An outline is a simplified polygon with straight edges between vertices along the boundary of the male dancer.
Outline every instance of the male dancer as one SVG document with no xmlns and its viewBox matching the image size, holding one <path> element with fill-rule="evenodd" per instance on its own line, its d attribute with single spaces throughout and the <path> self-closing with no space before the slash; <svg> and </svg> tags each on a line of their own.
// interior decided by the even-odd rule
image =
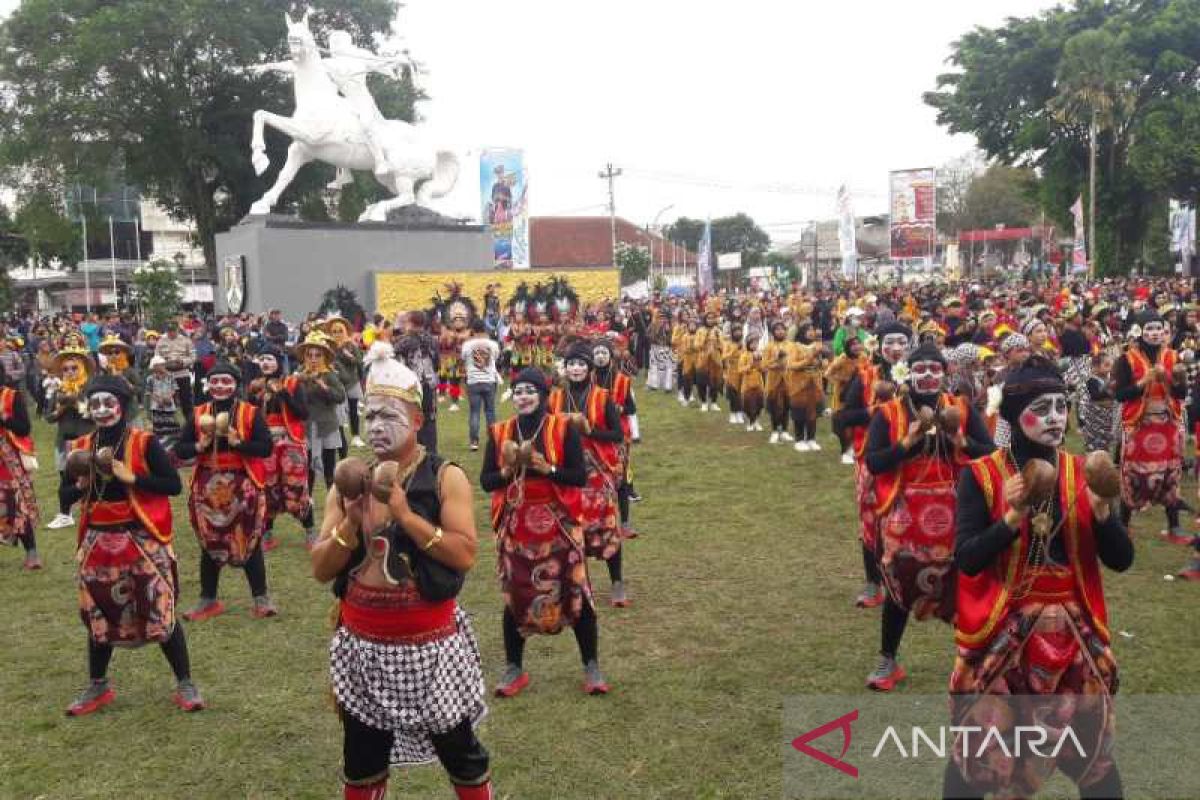
<svg viewBox="0 0 1200 800">
<path fill-rule="evenodd" d="M 177 680 L 173 701 L 184 711 L 202 710 L 205 701 L 190 677 L 189 655 L 183 628 L 175 616 L 178 587 L 170 498 L 182 492 L 181 480 L 165 449 L 151 433 L 132 427 L 126 413 L 133 400 L 128 382 L 116 376 L 106 375 L 95 378 L 87 387 L 87 405 L 97 431 L 74 441 L 73 450 L 92 454 L 92 467 L 70 490 L 71 503 L 81 502 L 77 563 L 81 619 L 88 630 L 88 659 L 90 683 L 66 711 L 68 716 L 83 716 L 111 703 L 116 698 L 106 675 L 115 646 L 134 647 L 157 641 Z M 111 469 L 105 469 L 95 458 L 106 447 L 112 454 Z"/>
<path fill-rule="evenodd" d="M 34 444 L 31 437 L 32 426 L 22 392 L 7 386 L 7 371 L 0 364 L 0 544 L 13 545 L 20 541 L 25 551 L 23 570 L 32 571 L 43 569 L 37 550 L 35 528 L 39 514 L 31 478 L 26 463 L 34 454 Z"/>
<path fill-rule="evenodd" d="M 598 663 L 598 626 L 587 569 L 582 526 L 580 490 L 588 480 L 580 434 L 563 416 L 547 413 L 548 384 L 539 369 L 525 369 L 512 382 L 512 399 L 517 415 L 491 427 L 480 478 L 482 488 L 492 493 L 492 524 L 497 536 L 499 573 L 505 605 L 503 622 L 506 668 L 495 693 L 500 697 L 515 697 L 530 683 L 523 665 L 525 638 L 537 634 L 557 634 L 567 627 L 573 628 L 584 667 L 584 692 L 603 695 L 609 691 Z"/>
<path fill-rule="evenodd" d="M 394 359 L 390 344 L 377 340 L 368 354 L 365 424 L 369 444 L 377 460 L 399 466 L 386 503 L 366 490 L 353 500 L 341 496 L 335 486 L 328 496 L 319 541 L 312 551 L 313 576 L 321 583 L 331 582 L 338 604 L 337 627 L 329 649 L 331 682 L 343 729 L 344 799 L 381 800 L 386 796 L 390 768 L 440 761 L 459 800 L 490 800 L 492 796 L 488 754 L 474 732 L 486 712 L 479 649 L 468 617 L 455 600 L 462 576 L 475 565 L 477 546 L 470 481 L 459 467 L 427 452 L 415 436 L 421 425 L 422 392 L 420 377 Z M 439 574 L 458 576 L 458 581 L 428 580 L 435 565 Z"/>
<path fill-rule="evenodd" d="M 582 492 L 582 516 L 586 555 L 606 562 L 612 584 L 611 602 L 616 608 L 628 605 L 622 571 L 622 533 L 620 529 L 618 487 L 623 480 L 623 464 L 619 450 L 624 438 L 620 421 L 620 412 L 605 389 L 595 385 L 592 380 L 593 348 L 585 342 L 578 342 L 567 352 L 564 363 L 566 388 L 556 388 L 549 394 L 548 407 L 549 413 L 566 415 L 582 434 L 587 481 Z"/>
<path fill-rule="evenodd" d="M 201 595 L 198 605 L 183 614 L 188 621 L 203 621 L 226 612 L 224 604 L 217 599 L 220 570 L 227 565 L 244 568 L 253 598 L 252 616 L 261 619 L 279 614 L 268 594 L 265 562 L 261 544 L 265 523 L 267 499 L 263 489 L 265 474 L 263 460 L 272 455 L 273 441 L 262 412 L 251 403 L 236 398 L 241 374 L 235 365 L 219 361 L 208 373 L 207 386 L 212 401 L 197 407 L 174 450 L 179 459 L 196 459 L 188 502 L 191 523 L 201 547 L 200 564 Z M 227 414 L 228 431 L 208 430 L 207 419 Z"/>
<path fill-rule="evenodd" d="M 1117 667 L 1112 651 L 1100 565 L 1122 572 L 1131 566 L 1135 552 L 1123 522 L 1085 481 L 1084 458 L 1062 450 L 1069 412 L 1068 389 L 1059 371 L 1043 355 L 1034 355 L 1006 376 L 1001 411 L 1011 430 L 1011 447 L 971 462 L 958 485 L 955 561 L 959 570 L 955 624 L 958 652 L 950 682 L 954 725 L 968 725 L 984 695 L 1000 696 L 999 719 L 1006 739 L 1016 726 L 1044 724 L 1046 719 L 1070 728 L 1087 743 L 1087 759 L 1070 747 L 1055 750 L 1051 756 L 1001 753 L 995 742 L 981 753 L 956 745 L 945 773 L 944 797 L 1034 796 L 1056 766 L 1079 787 L 1082 798 L 1115 798 L 1123 796 L 1120 776 L 1112 752 L 1115 720 L 1111 700 L 1117 684 Z M 1031 459 L 1041 459 L 1057 469 L 1054 491 L 1044 500 L 1031 499 L 1021 471 Z"/>
<path fill-rule="evenodd" d="M 907 378 L 907 392 L 902 386 L 898 397 L 876 408 L 868 430 L 865 459 L 874 480 L 880 540 L 880 569 L 888 590 L 883 610 L 880 662 L 867 679 L 868 688 L 888 692 L 907 675 L 895 658 L 910 612 L 920 620 L 933 615 L 950 622 L 954 611 L 953 549 L 955 509 L 955 481 L 966 460 L 990 453 L 994 447 L 981 416 L 970 404 L 945 392 L 946 360 L 934 341 L 923 343 L 910 357 L 907 376 L 898 364 L 892 367 L 892 378 Z M 944 415 L 957 411 L 957 424 L 951 427 Z M 929 422 L 922 422 L 921 414 L 931 415 Z"/>
</svg>

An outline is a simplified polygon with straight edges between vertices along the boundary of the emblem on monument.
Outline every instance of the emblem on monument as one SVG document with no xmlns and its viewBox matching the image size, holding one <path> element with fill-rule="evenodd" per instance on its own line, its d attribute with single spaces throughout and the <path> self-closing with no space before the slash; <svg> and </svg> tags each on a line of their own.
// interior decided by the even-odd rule
<svg viewBox="0 0 1200 800">
<path fill-rule="evenodd" d="M 245 274 L 242 256 L 231 256 L 224 259 L 223 269 L 224 273 L 225 297 L 227 310 L 231 313 L 240 313 L 244 310 L 245 294 Z"/>
<path fill-rule="evenodd" d="M 301 167 L 315 159 L 337 167 L 337 175 L 330 188 L 337 188 L 351 182 L 351 170 L 369 170 L 395 197 L 367 206 L 359 221 L 386 221 L 388 211 L 417 203 L 423 205 L 450 192 L 456 183 L 460 164 L 454 152 L 433 146 L 419 127 L 403 121 L 384 119 L 367 85 L 367 75 L 375 73 L 394 77 L 413 65 L 407 55 L 385 56 L 354 46 L 349 32 L 330 30 L 328 55 L 324 57 L 310 30 L 307 11 L 298 23 L 285 14 L 290 61 L 252 66 L 251 72 L 276 71 L 292 75 L 296 107 L 290 118 L 259 109 L 253 113 L 252 162 L 257 174 L 263 174 L 270 165 L 263 138 L 264 126 L 269 126 L 292 138 L 287 158 L 274 185 L 251 208 L 250 214 L 268 214 Z"/>
</svg>

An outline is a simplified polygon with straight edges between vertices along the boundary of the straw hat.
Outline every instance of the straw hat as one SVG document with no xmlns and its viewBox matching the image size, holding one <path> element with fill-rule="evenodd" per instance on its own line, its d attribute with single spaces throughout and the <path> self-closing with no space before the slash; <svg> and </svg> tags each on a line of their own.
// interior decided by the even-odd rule
<svg viewBox="0 0 1200 800">
<path fill-rule="evenodd" d="M 311 331 L 302 342 L 296 345 L 295 352 L 298 358 L 303 359 L 308 349 L 317 349 L 324 354 L 327 359 L 331 361 L 334 357 L 334 353 L 329 344 L 327 335 L 319 331 Z"/>
</svg>

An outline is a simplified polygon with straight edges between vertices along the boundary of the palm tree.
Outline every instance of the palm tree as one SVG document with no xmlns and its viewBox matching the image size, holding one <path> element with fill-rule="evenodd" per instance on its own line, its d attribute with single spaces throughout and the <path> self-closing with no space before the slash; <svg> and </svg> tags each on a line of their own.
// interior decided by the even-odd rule
<svg viewBox="0 0 1200 800">
<path fill-rule="evenodd" d="M 1091 238 L 1093 255 L 1089 260 L 1089 274 L 1094 275 L 1096 242 L 1095 224 L 1097 136 L 1103 130 L 1113 134 L 1113 151 L 1124 134 L 1125 125 L 1131 117 L 1136 103 L 1139 74 L 1112 34 L 1104 29 L 1090 29 L 1076 34 L 1066 41 L 1057 74 L 1057 95 L 1050 103 L 1050 110 L 1056 119 L 1065 124 L 1087 124 L 1089 147 L 1089 209 L 1088 234 Z"/>
</svg>

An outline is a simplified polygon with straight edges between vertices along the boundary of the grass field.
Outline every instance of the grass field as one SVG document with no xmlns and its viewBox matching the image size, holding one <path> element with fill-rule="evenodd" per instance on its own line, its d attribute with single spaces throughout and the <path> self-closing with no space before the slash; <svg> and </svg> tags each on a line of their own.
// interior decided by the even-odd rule
<svg viewBox="0 0 1200 800">
<path fill-rule="evenodd" d="M 726 415 L 679 409 L 673 397 L 639 393 L 644 443 L 635 450 L 636 482 L 646 501 L 633 507 L 641 537 L 627 546 L 625 565 L 633 606 L 620 611 L 608 607 L 608 577 L 601 564 L 592 571 L 600 603 L 601 659 L 614 693 L 597 699 L 582 696 L 577 652 L 571 635 L 532 638 L 525 658 L 533 683 L 519 699 L 491 703 L 481 736 L 492 755 L 497 797 L 535 800 L 780 797 L 781 709 L 788 695 L 859 693 L 877 654 L 880 613 L 851 607 L 861 579 L 850 468 L 841 465 L 826 422 L 821 422 L 822 453 L 798 453 L 726 423 Z M 340 795 L 340 727 L 327 702 L 328 589 L 312 581 L 299 527 L 281 519 L 282 546 L 268 556 L 269 579 L 282 616 L 262 622 L 249 617 L 249 592 L 240 571 L 226 570 L 220 591 L 231 613 L 187 628 L 195 678 L 211 707 L 187 716 L 171 705 L 172 676 L 157 647 L 117 653 L 110 672 L 117 702 L 92 717 L 68 720 L 62 711 L 86 681 L 85 632 L 78 616 L 73 574 L 74 530 L 37 532 L 46 570 L 23 574 L 19 549 L 0 551 L 0 743 L 0 798 L 328 798 Z M 1160 511 L 1137 520 L 1137 561 L 1126 575 L 1106 574 L 1112 629 L 1134 634 L 1114 640 L 1125 693 L 1183 692 L 1200 680 L 1195 617 L 1198 586 L 1162 579 L 1182 566 L 1185 549 L 1159 541 Z M 503 666 L 498 592 L 483 492 L 478 493 L 477 516 L 483 547 L 461 601 L 476 622 L 490 688 Z M 900 656 L 911 677 L 899 692 L 943 693 L 952 656 L 951 630 L 939 623 L 911 624 Z M 176 530 L 183 603 L 190 606 L 198 592 L 198 551 L 181 498 L 176 504 Z M 443 798 L 452 796 L 439 768 L 394 773 L 390 797 Z M 466 410 L 441 415 L 443 452 L 462 463 L 474 480 L 480 459 L 466 450 Z M 36 481 L 44 522 L 55 512 L 52 431 L 42 424 L 36 432 L 43 470 Z"/>
</svg>

